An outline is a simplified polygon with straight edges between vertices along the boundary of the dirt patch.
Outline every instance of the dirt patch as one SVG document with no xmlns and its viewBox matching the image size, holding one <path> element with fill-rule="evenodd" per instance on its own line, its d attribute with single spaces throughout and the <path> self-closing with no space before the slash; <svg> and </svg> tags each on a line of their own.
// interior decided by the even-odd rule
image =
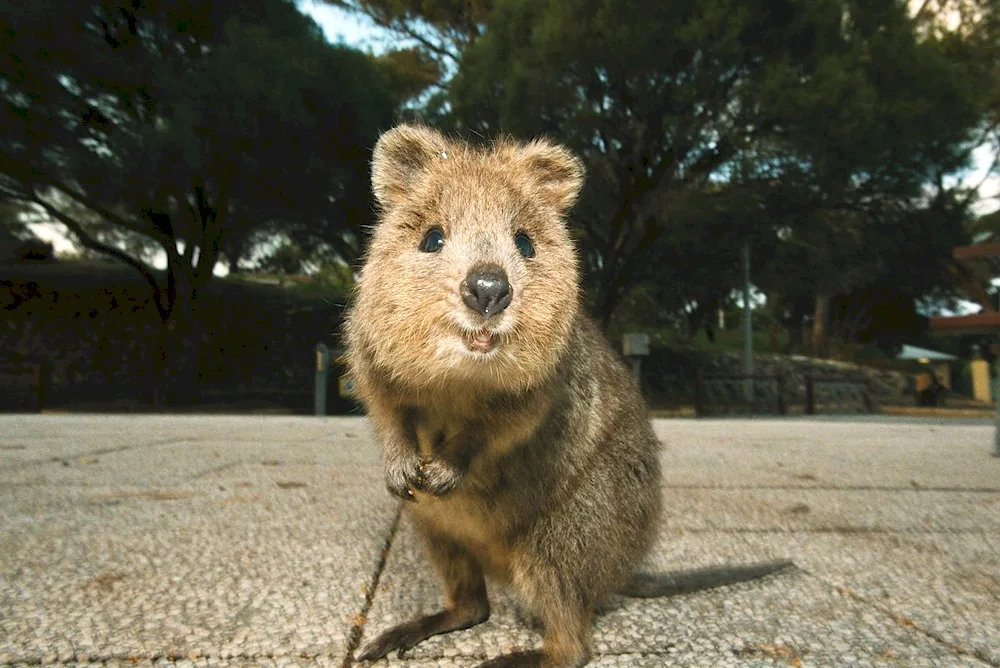
<svg viewBox="0 0 1000 668">
<path fill-rule="evenodd" d="M 87 582 L 84 586 L 87 588 L 96 588 L 105 591 L 111 591 L 115 584 L 125 579 L 125 575 L 121 573 L 112 571 L 104 573 Z"/>
<path fill-rule="evenodd" d="M 768 659 L 775 662 L 780 662 L 792 666 L 802 666 L 802 656 L 795 649 L 780 645 L 773 645 L 758 643 L 753 643 L 736 650 L 734 653 L 741 658 L 753 658 Z"/>
</svg>

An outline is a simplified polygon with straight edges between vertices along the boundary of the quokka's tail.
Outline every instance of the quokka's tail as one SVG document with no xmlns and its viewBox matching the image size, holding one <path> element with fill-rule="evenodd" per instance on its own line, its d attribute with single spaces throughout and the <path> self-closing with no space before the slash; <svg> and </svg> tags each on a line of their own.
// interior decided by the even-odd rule
<svg viewBox="0 0 1000 668">
<path fill-rule="evenodd" d="M 637 572 L 619 593 L 627 597 L 640 598 L 652 598 L 683 594 L 752 580 L 776 573 L 794 567 L 793 562 L 788 560 L 762 562 L 744 565 L 712 567 L 664 573 L 651 573 Z"/>
</svg>

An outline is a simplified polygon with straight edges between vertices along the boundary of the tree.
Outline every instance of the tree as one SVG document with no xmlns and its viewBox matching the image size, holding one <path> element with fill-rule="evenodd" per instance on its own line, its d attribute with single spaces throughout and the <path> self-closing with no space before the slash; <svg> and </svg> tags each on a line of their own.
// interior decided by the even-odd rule
<svg viewBox="0 0 1000 668">
<path fill-rule="evenodd" d="M 362 53 L 325 43 L 317 26 L 286 0 L 168 2 L 133 3 L 104 0 L 63 6 L 50 1 L 5 7 L 0 18 L 6 48 L 0 84 L 0 195 L 34 204 L 68 228 L 82 246 L 113 256 L 135 268 L 149 284 L 164 327 L 160 358 L 172 400 L 194 396 L 198 333 L 197 295 L 210 279 L 228 237 L 275 221 L 359 215 L 357 191 L 367 191 L 367 156 L 378 132 L 392 121 L 393 102 L 374 64 Z M 161 283 L 147 261 L 95 236 L 62 205 L 69 200 L 118 229 L 154 242 L 167 259 L 166 279 Z"/>
<path fill-rule="evenodd" d="M 595 288 L 595 308 L 606 324 L 621 298 L 636 284 L 648 278 L 656 243 L 664 232 L 664 213 L 685 190 L 709 188 L 720 171 L 746 147 L 756 113 L 751 102 L 755 79 L 770 56 L 765 44 L 785 44 L 794 28 L 781 27 L 762 8 L 747 9 L 724 2 L 672 2 L 653 5 L 605 0 L 504 0 L 495 4 L 485 34 L 467 50 L 451 88 L 457 126 L 468 125 L 485 134 L 507 131 L 523 135 L 546 134 L 556 136 L 580 153 L 588 164 L 588 185 L 574 218 L 582 232 L 588 276 Z"/>
<path fill-rule="evenodd" d="M 654 6 L 619 0 L 498 0 L 488 18 L 486 32 L 466 49 L 450 91 L 458 127 L 468 125 L 486 135 L 502 130 L 524 135 L 549 134 L 564 140 L 584 156 L 589 168 L 588 186 L 574 219 L 582 231 L 590 280 L 596 286 L 598 314 L 607 322 L 622 297 L 639 282 L 652 279 L 657 243 L 687 221 L 670 213 L 689 191 L 707 191 L 727 182 L 768 202 L 777 182 L 781 189 L 798 188 L 795 200 L 805 213 L 825 208 L 855 207 L 887 188 L 917 188 L 929 146 L 950 147 L 969 126 L 962 95 L 954 107 L 956 85 L 947 82 L 947 64 L 916 44 L 913 29 L 899 3 L 881 2 L 875 6 L 836 0 L 815 0 L 803 3 L 739 3 L 722 0 L 659 3 Z M 729 227 L 729 238 L 742 239 L 768 234 L 766 217 L 753 215 Z M 926 73 L 935 75 L 909 93 L 905 82 Z M 956 128 L 941 128 L 947 109 Z"/>
<path fill-rule="evenodd" d="M 442 65 L 423 50 L 416 47 L 391 50 L 377 57 L 375 61 L 397 103 L 401 107 L 420 98 L 428 91 L 438 86 L 444 76 Z"/>
<path fill-rule="evenodd" d="M 437 85 L 442 85 L 455 71 L 465 51 L 485 32 L 487 20 L 495 3 L 491 0 L 327 0 L 331 4 L 367 17 L 377 26 L 389 32 L 400 42 L 413 45 L 402 51 L 416 55 L 423 63 L 434 62 L 433 70 L 438 73 Z"/>
<path fill-rule="evenodd" d="M 306 261 L 306 257 L 302 250 L 296 244 L 286 242 L 278 246 L 261 260 L 260 267 L 263 272 L 287 276 L 302 273 Z"/>
<path fill-rule="evenodd" d="M 979 183 L 965 189 L 967 201 L 971 203 L 980 196 L 980 187 L 988 178 L 1000 176 L 1000 6 L 993 0 L 923 0 L 918 7 L 915 18 L 921 34 L 936 42 L 949 59 L 965 67 L 969 77 L 975 84 L 975 101 L 978 105 L 981 119 L 975 141 L 970 144 L 969 151 L 986 149 L 993 157 Z M 1000 191 L 991 197 L 1000 199 Z"/>
<path fill-rule="evenodd" d="M 654 241 L 645 255 L 649 264 L 643 271 L 648 277 L 622 298 L 618 317 L 626 319 L 628 324 L 652 326 L 671 324 L 683 335 L 693 335 L 711 321 L 719 309 L 730 303 L 733 292 L 742 288 L 741 258 L 744 244 L 750 242 L 753 248 L 752 266 L 764 265 L 773 254 L 777 239 L 767 220 L 766 200 L 762 191 L 732 184 L 720 185 L 706 189 L 688 189 L 675 194 L 664 214 L 670 221 Z"/>
<path fill-rule="evenodd" d="M 786 327 L 797 337 L 806 318 L 813 325 L 811 346 L 816 353 L 826 348 L 828 334 L 845 343 L 876 343 L 886 349 L 920 336 L 927 323 L 919 309 L 929 295 L 946 304 L 956 284 L 952 271 L 951 250 L 966 240 L 967 209 L 959 198 L 942 195 L 927 203 L 881 211 L 880 215 L 845 212 L 846 220 L 830 219 L 832 212 L 823 212 L 821 218 L 802 222 L 789 231 L 772 260 L 758 276 L 757 281 L 775 307 L 791 311 Z M 824 311 L 816 312 L 816 295 L 825 295 Z M 818 328 L 813 319 L 824 317 Z M 814 336 L 817 330 L 823 333 L 822 339 Z"/>
<path fill-rule="evenodd" d="M 13 246 L 31 238 L 32 234 L 24 219 L 23 203 L 9 201 L 0 203 L 0 239 L 5 251 Z"/>
<path fill-rule="evenodd" d="M 959 173 L 968 164 L 980 116 L 975 81 L 965 66 L 949 58 L 940 41 L 920 37 L 915 22 L 907 16 L 904 6 L 893 3 L 848 4 L 844 48 L 825 57 L 815 70 L 815 86 L 796 86 L 800 73 L 775 70 L 765 89 L 765 103 L 806 121 L 793 128 L 780 127 L 779 139 L 801 163 L 803 183 L 816 194 L 809 206 L 818 213 L 805 216 L 789 242 L 807 244 L 813 251 L 804 257 L 814 289 L 813 348 L 819 350 L 824 346 L 832 295 L 846 293 L 872 279 L 871 269 L 881 265 L 883 258 L 873 250 L 907 257 L 940 278 L 939 262 L 919 253 L 908 253 L 911 243 L 888 248 L 873 241 L 888 237 L 912 242 L 917 232 L 901 234 L 887 227 L 918 219 L 908 214 L 928 206 L 941 210 L 953 194 L 944 185 L 946 175 Z M 947 258 L 951 249 L 938 247 L 936 258 Z"/>
</svg>

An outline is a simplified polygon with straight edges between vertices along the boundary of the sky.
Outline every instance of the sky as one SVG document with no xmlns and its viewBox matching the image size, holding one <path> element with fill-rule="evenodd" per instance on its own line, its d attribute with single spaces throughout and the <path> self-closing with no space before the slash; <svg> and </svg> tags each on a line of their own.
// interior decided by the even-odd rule
<svg viewBox="0 0 1000 668">
<path fill-rule="evenodd" d="M 335 43 L 340 42 L 377 53 L 385 49 L 384 41 L 378 38 L 384 37 L 384 32 L 368 19 L 346 11 L 322 0 L 301 0 L 298 4 L 300 10 L 309 15 L 321 26 L 328 41 Z"/>
</svg>

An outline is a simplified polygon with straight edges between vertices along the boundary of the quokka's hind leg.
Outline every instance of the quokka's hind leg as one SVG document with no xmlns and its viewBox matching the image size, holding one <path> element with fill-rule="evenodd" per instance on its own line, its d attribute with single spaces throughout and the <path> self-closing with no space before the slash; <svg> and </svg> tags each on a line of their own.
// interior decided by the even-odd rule
<svg viewBox="0 0 1000 668">
<path fill-rule="evenodd" d="M 491 616 L 484 576 L 481 568 L 474 558 L 451 541 L 436 538 L 427 541 L 428 554 L 438 570 L 444 582 L 445 594 L 445 608 L 439 612 L 421 617 L 391 628 L 366 645 L 357 660 L 364 661 L 380 659 L 396 649 L 401 653 L 431 636 L 472 627 L 487 620 Z"/>
<path fill-rule="evenodd" d="M 553 595 L 539 612 L 544 628 L 544 640 L 541 650 L 521 651 L 503 655 L 480 664 L 477 668 L 581 668 L 591 661 L 591 625 L 593 613 L 593 606 L 582 602 L 576 597 L 570 596 L 563 598 Z"/>
</svg>

